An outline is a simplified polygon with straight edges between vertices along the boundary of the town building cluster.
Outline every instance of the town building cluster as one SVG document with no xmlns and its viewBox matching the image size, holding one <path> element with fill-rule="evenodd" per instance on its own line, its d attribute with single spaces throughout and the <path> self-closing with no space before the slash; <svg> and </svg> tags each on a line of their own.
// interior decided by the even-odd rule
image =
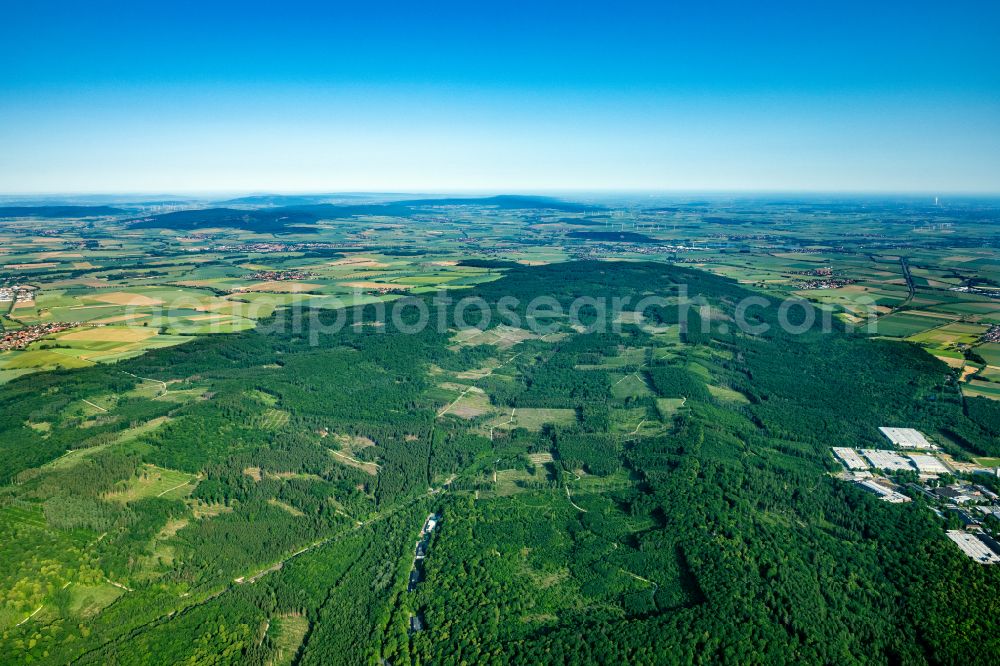
<svg viewBox="0 0 1000 666">
<path fill-rule="evenodd" d="M 839 277 L 834 276 L 834 272 L 832 267 L 820 267 L 808 270 L 796 272 L 797 275 L 801 275 L 811 279 L 801 280 L 795 284 L 796 288 L 803 290 L 833 289 L 842 287 L 856 283 L 854 279 Z"/>
<path fill-rule="evenodd" d="M 982 336 L 980 342 L 987 343 L 1000 343 L 1000 325 L 993 324 Z"/>
<path fill-rule="evenodd" d="M 291 270 L 279 271 L 274 271 L 268 270 L 266 271 L 259 271 L 243 276 L 244 280 L 267 281 L 278 281 L 301 280 L 312 277 L 316 274 L 306 271 Z"/>
<path fill-rule="evenodd" d="M 242 244 L 219 244 L 206 250 L 214 252 L 238 252 L 259 253 L 263 254 L 285 252 L 294 252 L 314 250 L 335 250 L 362 246 L 358 243 L 338 243 L 318 242 L 296 243 L 265 242 Z"/>
<path fill-rule="evenodd" d="M 16 330 L 0 333 L 0 351 L 20 350 L 25 348 L 33 342 L 49 335 L 80 326 L 82 322 L 56 322 L 27 326 Z"/>
<path fill-rule="evenodd" d="M 893 449 L 856 449 L 848 447 L 832 447 L 832 453 L 845 469 L 839 476 L 889 503 L 902 504 L 919 499 L 941 518 L 955 526 L 961 525 L 961 529 L 948 530 L 947 535 L 967 556 L 983 564 L 1000 563 L 1000 544 L 995 537 L 1000 536 L 1000 497 L 990 486 L 988 477 L 1000 477 L 1000 468 L 986 468 L 970 463 L 957 461 L 942 452 L 920 432 L 911 428 L 881 427 L 881 431 Z"/>
</svg>

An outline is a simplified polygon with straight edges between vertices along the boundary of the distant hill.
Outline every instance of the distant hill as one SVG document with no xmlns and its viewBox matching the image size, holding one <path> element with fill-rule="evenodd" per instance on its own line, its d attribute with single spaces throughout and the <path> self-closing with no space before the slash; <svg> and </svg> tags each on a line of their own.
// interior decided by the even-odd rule
<svg viewBox="0 0 1000 666">
<path fill-rule="evenodd" d="M 288 206 L 287 210 L 306 212 L 323 219 L 341 219 L 356 216 L 372 215 L 377 216 L 408 217 L 428 212 L 433 208 L 445 206 L 484 206 L 512 210 L 534 209 L 567 212 L 585 212 L 599 210 L 597 207 L 559 200 L 555 198 L 536 196 L 501 195 L 491 197 L 420 199 L 395 201 L 375 204 L 324 204 Z"/>
<path fill-rule="evenodd" d="M 500 195 L 489 197 L 453 198 L 427 199 L 394 202 L 397 204 L 418 207 L 449 206 L 469 205 L 497 207 L 503 209 L 542 209 L 555 210 L 563 212 L 587 212 L 601 209 L 596 206 L 564 201 L 553 197 L 521 195 Z"/>
<path fill-rule="evenodd" d="M 320 204 L 308 206 L 298 206 L 288 207 L 283 210 L 307 213 L 321 219 L 343 219 L 358 216 L 379 216 L 408 217 L 420 212 L 409 205 L 401 205 L 401 201 L 382 204 Z"/>
<path fill-rule="evenodd" d="M 235 205 L 270 206 L 276 207 L 310 205 L 327 203 L 332 199 L 338 198 L 338 195 L 252 195 L 225 200 L 218 203 L 224 206 Z"/>
<path fill-rule="evenodd" d="M 322 219 L 334 220 L 360 216 L 412 217 L 442 206 L 487 206 L 513 210 L 534 209 L 567 212 L 585 212 L 599 209 L 593 206 L 563 201 L 548 197 L 503 195 L 494 197 L 467 198 L 418 199 L 383 203 L 337 204 L 328 203 L 302 204 L 244 210 L 225 207 L 179 211 L 154 215 L 137 220 L 132 227 L 145 228 L 192 229 L 216 226 L 233 227 L 266 233 L 288 231 L 288 227 L 310 224 Z M 309 199 L 308 197 L 268 195 L 230 200 L 234 204 L 266 203 Z M 295 231 L 307 231 L 306 226 Z"/>
<path fill-rule="evenodd" d="M 415 209 L 443 206 L 462 206 L 467 205 L 495 207 L 505 209 L 546 209 L 567 212 L 587 212 L 601 209 L 595 206 L 564 201 L 553 197 L 521 195 L 501 195 L 485 197 L 456 197 L 397 200 L 398 194 L 337 193 L 333 194 L 298 195 L 275 195 L 269 194 L 244 196 L 219 202 L 222 206 L 239 205 L 285 207 L 300 209 L 315 209 L 320 215 L 334 218 L 363 214 L 405 216 Z M 370 200 L 385 197 L 385 201 L 377 203 L 336 203 L 337 200 L 352 199 Z"/>
<path fill-rule="evenodd" d="M 587 240 L 611 242 L 652 243 L 660 243 L 661 241 L 639 233 L 623 231 L 575 231 L 568 234 L 569 237 Z"/>
<path fill-rule="evenodd" d="M 276 209 L 242 210 L 227 208 L 211 208 L 170 212 L 133 220 L 132 228 L 164 228 L 178 230 L 190 230 L 209 227 L 232 227 L 260 233 L 278 233 L 294 231 L 298 233 L 309 233 L 315 230 L 305 226 L 316 221 L 318 216 L 306 211 L 283 208 Z"/>
<path fill-rule="evenodd" d="M 127 212 L 121 209 L 107 206 L 8 206 L 0 208 L 0 218 L 79 218 L 120 215 Z"/>
<path fill-rule="evenodd" d="M 307 206 L 321 204 L 333 204 L 344 200 L 381 201 L 388 201 L 406 197 L 411 195 L 395 193 L 366 193 L 344 192 L 346 193 L 294 194 L 264 194 L 250 195 L 214 202 L 221 206 L 239 205 L 258 206 Z"/>
</svg>

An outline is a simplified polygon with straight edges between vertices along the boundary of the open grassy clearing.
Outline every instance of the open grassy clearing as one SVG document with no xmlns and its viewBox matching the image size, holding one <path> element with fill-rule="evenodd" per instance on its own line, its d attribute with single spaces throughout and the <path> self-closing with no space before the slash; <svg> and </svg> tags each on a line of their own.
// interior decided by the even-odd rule
<svg viewBox="0 0 1000 666">
<path fill-rule="evenodd" d="M 611 391 L 613 397 L 618 400 L 624 400 L 628 398 L 635 398 L 652 396 L 654 393 L 644 376 L 639 373 L 632 373 L 613 380 Z"/>
<path fill-rule="evenodd" d="M 723 402 L 742 404 L 749 404 L 748 398 L 741 393 L 730 388 L 708 384 L 707 388 L 713 397 Z"/>
<path fill-rule="evenodd" d="M 467 328 L 456 332 L 452 339 L 456 345 L 492 345 L 504 350 L 526 340 L 535 339 L 540 337 L 525 329 L 516 328 L 505 325 L 500 325 L 490 329 L 484 330 L 476 328 Z"/>
<path fill-rule="evenodd" d="M 147 464 L 143 468 L 137 476 L 128 481 L 120 483 L 118 487 L 107 494 L 107 499 L 122 502 L 127 502 L 146 497 L 165 497 L 173 499 L 177 499 L 185 496 L 193 490 L 193 483 L 198 479 L 197 475 L 175 470 L 171 470 Z"/>
<path fill-rule="evenodd" d="M 455 400 L 444 408 L 438 415 L 443 416 L 448 414 L 465 419 L 472 419 L 496 411 L 491 404 L 487 395 L 479 388 L 472 386 L 460 394 Z"/>
<path fill-rule="evenodd" d="M 273 431 L 281 428 L 288 423 L 290 415 L 287 411 L 272 408 L 264 410 L 252 419 L 254 426 L 264 430 Z"/>
<path fill-rule="evenodd" d="M 627 366 L 637 368 L 645 364 L 647 352 L 646 348 L 634 348 L 629 347 L 619 350 L 618 354 L 611 356 L 602 356 L 599 364 L 583 364 L 576 366 L 579 370 L 602 369 L 619 369 Z"/>
<path fill-rule="evenodd" d="M 669 420 L 686 404 L 686 398 L 656 398 L 657 409 L 663 420 Z"/>
<path fill-rule="evenodd" d="M 575 409 L 544 408 L 515 408 L 504 411 L 487 424 L 492 427 L 504 429 L 523 428 L 533 431 L 540 431 L 543 425 L 547 423 L 559 425 L 571 425 L 577 422 L 577 414 Z"/>
<path fill-rule="evenodd" d="M 289 666 L 293 664 L 296 656 L 309 629 L 309 623 L 306 617 L 299 615 L 288 614 L 270 619 L 268 635 L 274 642 L 277 648 L 273 663 L 274 666 Z"/>
<path fill-rule="evenodd" d="M 532 484 L 543 483 L 552 478 L 547 463 L 535 465 L 533 472 L 522 469 L 501 469 L 489 472 L 486 476 L 486 481 L 493 484 L 491 489 L 482 493 L 485 496 L 489 495 L 496 496 L 510 496 L 527 491 L 527 485 Z"/>
<path fill-rule="evenodd" d="M 351 453 L 332 449 L 328 449 L 333 459 L 338 463 L 353 467 L 373 476 L 377 475 L 379 470 L 379 465 L 376 463 L 357 459 Z"/>
</svg>

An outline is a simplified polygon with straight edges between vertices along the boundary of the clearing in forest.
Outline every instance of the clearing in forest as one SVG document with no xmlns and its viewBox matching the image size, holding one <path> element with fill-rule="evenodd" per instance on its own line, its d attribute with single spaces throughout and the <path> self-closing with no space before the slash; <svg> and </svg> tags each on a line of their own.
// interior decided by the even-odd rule
<svg viewBox="0 0 1000 666">
<path fill-rule="evenodd" d="M 128 502 L 142 498 L 155 497 L 165 497 L 173 499 L 185 496 L 193 489 L 192 482 L 197 479 L 196 475 L 180 471 L 163 468 L 152 465 L 145 465 L 136 477 L 122 483 L 106 495 L 106 499 L 122 502 Z"/>
<path fill-rule="evenodd" d="M 267 632 L 276 649 L 276 653 L 271 663 L 275 666 L 288 666 L 293 663 L 309 628 L 309 621 L 301 614 L 289 614 L 273 618 L 269 624 Z"/>
</svg>

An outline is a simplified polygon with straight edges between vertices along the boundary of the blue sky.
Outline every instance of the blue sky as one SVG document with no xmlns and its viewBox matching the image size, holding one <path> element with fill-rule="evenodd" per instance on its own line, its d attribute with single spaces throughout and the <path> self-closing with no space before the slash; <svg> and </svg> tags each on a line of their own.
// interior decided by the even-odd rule
<svg viewBox="0 0 1000 666">
<path fill-rule="evenodd" d="M 0 192 L 334 191 L 341 190 L 486 191 L 590 189 L 1000 192 L 1000 50 L 996 46 L 1000 4 L 993 2 L 662 2 L 658 3 L 432 2 L 91 2 L 7 3 L 0 24 Z"/>
</svg>

